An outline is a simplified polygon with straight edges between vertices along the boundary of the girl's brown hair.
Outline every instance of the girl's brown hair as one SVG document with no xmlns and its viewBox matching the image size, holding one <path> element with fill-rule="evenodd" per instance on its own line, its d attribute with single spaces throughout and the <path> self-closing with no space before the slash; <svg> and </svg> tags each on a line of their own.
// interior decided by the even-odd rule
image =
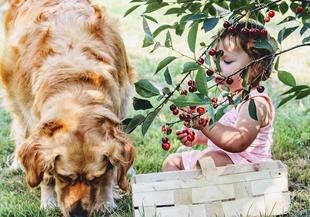
<svg viewBox="0 0 310 217">
<path fill-rule="evenodd" d="M 241 49 L 245 51 L 249 56 L 252 60 L 256 60 L 265 56 L 269 56 L 262 60 L 252 64 L 249 69 L 248 82 L 251 86 L 251 87 L 255 87 L 259 85 L 260 80 L 267 80 L 270 76 L 272 70 L 272 66 L 274 59 L 274 51 L 271 49 L 262 48 L 258 48 L 254 47 L 255 42 L 259 39 L 265 38 L 269 42 L 270 38 L 269 34 L 262 36 L 261 31 L 265 28 L 262 26 L 257 24 L 250 21 L 246 22 L 241 21 L 233 25 L 236 31 L 231 32 L 226 28 L 219 39 L 222 40 L 228 36 L 235 36 Z M 254 35 L 250 33 L 246 34 L 241 32 L 242 28 L 246 28 L 249 30 L 257 29 L 257 33 Z"/>
</svg>

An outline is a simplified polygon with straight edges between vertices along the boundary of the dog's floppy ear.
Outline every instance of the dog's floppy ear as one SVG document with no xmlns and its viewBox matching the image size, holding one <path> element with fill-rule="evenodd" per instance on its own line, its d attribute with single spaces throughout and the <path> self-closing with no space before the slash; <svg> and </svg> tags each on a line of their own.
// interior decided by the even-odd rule
<svg viewBox="0 0 310 217">
<path fill-rule="evenodd" d="M 33 188 L 39 185 L 43 178 L 44 170 L 44 165 L 42 153 L 40 149 L 41 149 L 41 144 L 34 142 L 26 142 L 18 147 L 17 153 L 17 157 L 20 163 L 21 163 L 26 175 L 26 179 L 29 186 Z"/>
<path fill-rule="evenodd" d="M 112 139 L 112 143 L 109 149 L 108 156 L 107 156 L 114 167 L 115 166 L 117 169 L 117 180 L 118 184 L 121 189 L 126 191 L 128 188 L 128 183 L 126 178 L 127 174 L 127 172 L 131 166 L 134 160 L 135 156 L 135 151 L 131 141 L 127 136 L 120 128 L 121 127 L 114 127 L 112 130 L 114 139 Z"/>
</svg>

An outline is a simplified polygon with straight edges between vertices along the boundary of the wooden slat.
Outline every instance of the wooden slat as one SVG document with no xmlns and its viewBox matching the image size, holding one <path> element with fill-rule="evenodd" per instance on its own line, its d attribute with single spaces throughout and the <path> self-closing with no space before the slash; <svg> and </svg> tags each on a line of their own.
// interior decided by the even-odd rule
<svg viewBox="0 0 310 217">
<path fill-rule="evenodd" d="M 207 214 L 206 217 L 225 217 L 223 208 L 222 203 L 221 201 L 216 201 L 208 203 L 205 204 L 206 214 Z"/>
<path fill-rule="evenodd" d="M 250 197 L 252 197 L 252 195 L 251 182 L 236 182 L 238 183 L 234 183 L 235 199 Z"/>
<path fill-rule="evenodd" d="M 269 161 L 253 164 L 230 165 L 223 167 L 217 167 L 217 175 L 222 176 L 227 175 L 245 173 L 258 171 L 269 170 L 281 169 L 286 170 L 286 166 L 280 161 L 276 160 L 274 161 Z M 160 181 L 174 180 L 185 179 L 190 179 L 202 175 L 200 170 L 191 170 L 189 171 L 183 171 L 163 172 L 157 173 L 141 174 L 134 176 L 135 178 L 135 183 L 142 183 L 147 182 L 145 183 Z"/>
<path fill-rule="evenodd" d="M 252 192 L 254 196 L 259 195 L 261 195 L 269 193 L 283 192 L 288 191 L 288 182 L 287 177 L 278 177 L 280 178 L 266 179 L 259 180 L 253 181 L 251 182 L 251 186 Z"/>
<path fill-rule="evenodd" d="M 151 206 L 170 205 L 174 205 L 174 190 L 170 190 L 170 191 L 148 192 L 142 193 L 135 193 L 132 195 L 133 205 L 134 207 L 143 206 Z"/>
<path fill-rule="evenodd" d="M 201 187 L 215 184 L 208 182 L 203 176 L 199 176 L 192 179 L 191 178 L 185 179 L 162 181 L 153 182 L 147 183 L 142 183 L 132 184 L 132 192 L 135 193 L 144 192 L 163 191 L 176 189 L 187 188 Z M 258 180 L 270 178 L 283 177 L 287 177 L 287 172 L 283 169 L 276 170 L 266 170 L 258 172 L 254 172 L 237 174 L 232 175 L 220 176 L 216 178 L 216 184 L 227 184 L 240 182 L 244 182 Z"/>
<path fill-rule="evenodd" d="M 233 184 L 226 184 L 224 185 L 219 185 L 209 186 L 198 188 L 192 188 L 192 198 L 193 204 L 211 202 L 209 201 L 223 200 L 234 199 L 235 195 L 234 191 L 234 187 Z"/>
<path fill-rule="evenodd" d="M 271 215 L 279 215 L 287 213 L 289 209 L 290 203 L 290 199 L 289 192 L 282 193 L 276 192 L 278 193 L 272 193 L 264 195 L 266 208 L 266 214 Z"/>
</svg>

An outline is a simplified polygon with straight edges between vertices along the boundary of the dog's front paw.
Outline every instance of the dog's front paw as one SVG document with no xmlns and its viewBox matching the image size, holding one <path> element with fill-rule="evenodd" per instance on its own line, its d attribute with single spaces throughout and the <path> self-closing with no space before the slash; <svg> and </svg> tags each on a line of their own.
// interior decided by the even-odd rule
<svg viewBox="0 0 310 217">
<path fill-rule="evenodd" d="M 52 209 L 58 207 L 57 202 L 54 198 L 44 198 L 46 199 L 41 199 L 41 201 L 40 208 L 43 209 Z"/>
</svg>

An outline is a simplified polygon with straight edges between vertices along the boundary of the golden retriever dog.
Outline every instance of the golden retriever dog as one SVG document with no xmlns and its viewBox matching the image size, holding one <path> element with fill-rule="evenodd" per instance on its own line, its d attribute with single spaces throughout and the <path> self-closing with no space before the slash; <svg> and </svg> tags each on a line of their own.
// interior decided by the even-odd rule
<svg viewBox="0 0 310 217">
<path fill-rule="evenodd" d="M 76 217 L 90 216 L 94 211 L 101 208 L 104 203 L 114 204 L 112 192 L 114 178 L 121 189 L 126 190 L 128 186 L 126 174 L 133 162 L 135 154 L 132 143 L 121 128 L 121 119 L 124 118 L 131 94 L 135 74 L 128 62 L 123 42 L 115 27 L 117 23 L 108 17 L 103 9 L 93 5 L 89 0 L 12 0 L 4 21 L 5 35 L 4 52 L 1 62 L 1 80 L 4 91 L 5 104 L 12 117 L 12 132 L 16 145 L 15 155 L 25 173 L 27 183 L 32 187 L 41 186 L 41 208 L 47 208 L 57 203 L 65 216 Z"/>
</svg>

